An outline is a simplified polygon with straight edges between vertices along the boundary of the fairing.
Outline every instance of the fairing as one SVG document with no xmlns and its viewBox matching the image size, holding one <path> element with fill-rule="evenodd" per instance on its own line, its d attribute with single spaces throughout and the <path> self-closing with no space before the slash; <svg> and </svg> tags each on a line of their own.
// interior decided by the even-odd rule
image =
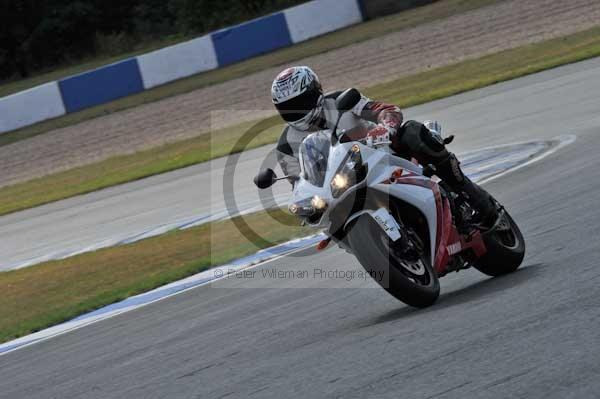
<svg viewBox="0 0 600 399">
<path fill-rule="evenodd" d="M 433 261 L 436 257 L 436 243 L 438 216 L 438 208 L 441 204 L 436 203 L 436 196 L 431 187 L 436 184 L 422 174 L 421 167 L 380 149 L 375 149 L 359 144 L 363 162 L 368 165 L 368 173 L 366 179 L 361 183 L 351 188 L 338 198 L 333 198 L 330 187 L 330 183 L 335 173 L 355 142 L 349 143 L 339 143 L 330 148 L 327 161 L 327 165 L 322 184 L 312 184 L 322 182 L 314 180 L 310 181 L 302 177 L 296 185 L 291 200 L 293 204 L 317 196 L 327 202 L 327 208 L 323 213 L 321 217 L 313 226 L 319 228 L 329 229 L 331 222 L 328 217 L 337 204 L 343 201 L 357 190 L 368 186 L 370 190 L 378 191 L 388 196 L 396 198 L 413 206 L 425 216 L 428 225 L 430 238 L 430 256 Z M 397 184 L 390 184 L 389 179 L 394 174 L 400 177 Z M 305 154 L 301 152 L 301 163 L 304 163 Z M 410 184 L 416 181 L 423 184 Z M 403 183 L 402 178 L 407 178 Z M 316 134 L 324 134 L 323 131 Z M 306 175 L 304 169 L 302 175 Z"/>
</svg>

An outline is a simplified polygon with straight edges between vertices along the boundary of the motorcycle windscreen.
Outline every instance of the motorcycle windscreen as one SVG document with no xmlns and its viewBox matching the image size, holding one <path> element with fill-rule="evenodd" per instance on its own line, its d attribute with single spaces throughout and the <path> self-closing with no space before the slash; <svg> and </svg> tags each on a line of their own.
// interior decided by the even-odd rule
<svg viewBox="0 0 600 399">
<path fill-rule="evenodd" d="M 300 151 L 303 164 L 303 170 L 304 178 L 311 184 L 318 187 L 322 187 L 326 176 L 328 160 L 331 142 L 329 135 L 322 132 L 318 132 L 310 135 L 305 138 L 300 147 Z"/>
</svg>

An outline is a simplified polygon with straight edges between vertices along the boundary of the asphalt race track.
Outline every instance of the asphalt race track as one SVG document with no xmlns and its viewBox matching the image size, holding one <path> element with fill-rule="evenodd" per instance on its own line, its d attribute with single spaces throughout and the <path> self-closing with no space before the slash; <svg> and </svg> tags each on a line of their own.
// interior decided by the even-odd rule
<svg viewBox="0 0 600 399">
<path fill-rule="evenodd" d="M 541 161 L 485 185 L 506 205 L 525 233 L 528 249 L 523 267 L 513 275 L 492 279 L 470 270 L 442 278 L 442 294 L 437 305 L 425 310 L 414 310 L 396 301 L 370 281 L 314 277 L 298 279 L 253 279 L 241 276 L 204 286 L 139 309 L 1 356 L 0 361 L 0 398 L 314 398 L 318 397 L 365 398 L 591 398 L 600 396 L 600 298 L 599 294 L 600 212 L 600 59 L 564 67 L 411 109 L 407 116 L 419 119 L 431 117 L 443 120 L 448 130 L 457 133 L 457 149 L 465 150 L 524 140 L 548 139 L 565 134 L 575 134 L 578 140 Z M 254 270 L 296 271 L 317 269 L 338 271 L 357 268 L 353 258 L 334 248 L 318 254 L 306 249 L 303 254 L 276 259 Z"/>
</svg>

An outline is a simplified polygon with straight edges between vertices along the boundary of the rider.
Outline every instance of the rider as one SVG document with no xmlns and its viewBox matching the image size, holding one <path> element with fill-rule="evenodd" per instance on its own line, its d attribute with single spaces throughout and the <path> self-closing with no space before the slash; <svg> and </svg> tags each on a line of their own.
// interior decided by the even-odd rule
<svg viewBox="0 0 600 399">
<path fill-rule="evenodd" d="M 441 126 L 436 122 L 425 122 L 425 124 L 410 120 L 403 123 L 403 115 L 399 107 L 369 99 L 363 95 L 358 104 L 340 120 L 339 129 L 344 131 L 351 141 L 366 138 L 368 143 L 391 142 L 390 147 L 398 155 L 409 159 L 413 157 L 422 165 L 431 165 L 436 175 L 450 186 L 452 190 L 465 196 L 481 217 L 482 224 L 487 225 L 495 221 L 497 212 L 489 194 L 463 174 L 456 156 L 447 150 L 441 135 Z M 338 116 L 334 100 L 343 92 L 339 91 L 324 94 L 318 76 L 307 66 L 297 66 L 283 70 L 274 80 L 272 86 L 272 101 L 278 111 L 287 124 L 279 140 L 276 148 L 278 161 L 285 175 L 298 174 L 300 169 L 298 157 L 298 153 L 301 142 L 309 133 L 320 130 L 333 128 Z"/>
</svg>

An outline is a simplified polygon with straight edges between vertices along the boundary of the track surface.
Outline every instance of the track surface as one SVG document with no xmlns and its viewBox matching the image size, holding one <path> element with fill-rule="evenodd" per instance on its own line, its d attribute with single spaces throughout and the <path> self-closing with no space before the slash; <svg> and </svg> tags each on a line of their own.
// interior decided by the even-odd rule
<svg viewBox="0 0 600 399">
<path fill-rule="evenodd" d="M 471 148 L 519 140 L 546 139 L 570 132 L 579 136 L 576 142 L 542 161 L 487 185 L 519 222 L 528 242 L 528 252 L 523 269 L 507 277 L 490 279 L 472 270 L 442 278 L 442 296 L 436 306 L 420 311 L 405 307 L 369 282 L 349 282 L 308 278 L 268 284 L 298 288 L 245 289 L 256 282 L 245 279 L 233 279 L 197 289 L 0 357 L 0 398 L 165 398 L 329 397 L 450 398 L 588 398 L 600 395 L 600 299 L 597 288 L 600 275 L 597 262 L 600 191 L 598 172 L 600 165 L 600 60 L 592 60 L 422 106 L 409 112 L 411 117 L 434 116 L 458 133 L 457 140 Z M 356 268 L 354 259 L 334 249 L 315 255 L 282 258 L 262 266 L 282 270 Z"/>
</svg>

